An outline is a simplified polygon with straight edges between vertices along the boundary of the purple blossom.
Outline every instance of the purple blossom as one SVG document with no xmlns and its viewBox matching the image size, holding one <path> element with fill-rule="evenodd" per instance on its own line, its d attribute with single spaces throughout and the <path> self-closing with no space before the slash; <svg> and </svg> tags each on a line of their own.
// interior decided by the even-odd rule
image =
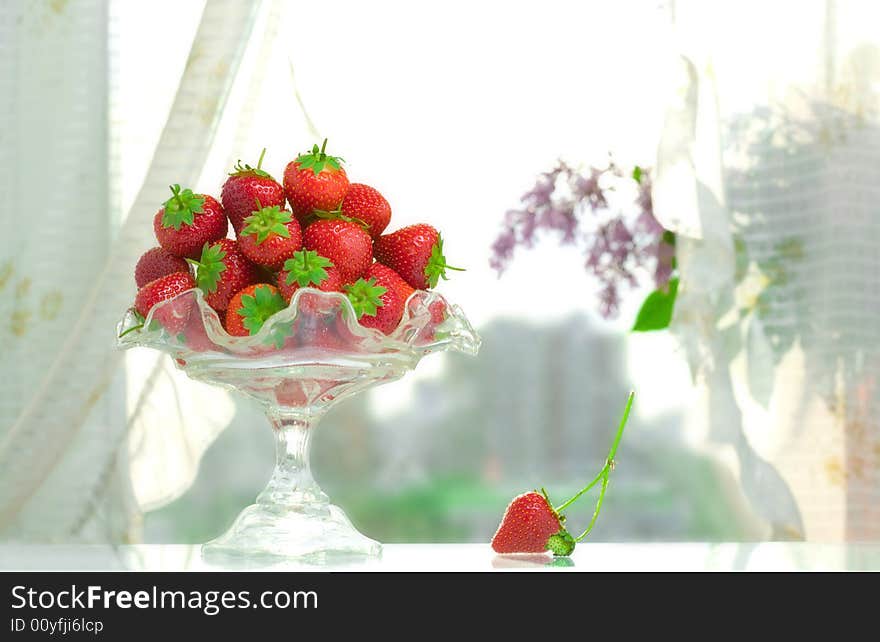
<svg viewBox="0 0 880 642">
<path fill-rule="evenodd" d="M 574 176 L 572 183 L 572 190 L 578 200 L 586 201 L 593 210 L 607 208 L 608 204 L 604 192 L 599 184 L 599 178 L 608 170 L 599 170 L 595 168 L 590 168 L 590 175 L 586 176 L 578 174 Z"/>
<path fill-rule="evenodd" d="M 512 258 L 516 244 L 516 234 L 513 227 L 508 226 L 496 239 L 492 246 L 493 255 L 490 260 L 491 267 L 501 273 Z"/>
<path fill-rule="evenodd" d="M 634 178 L 611 160 L 603 170 L 592 166 L 585 172 L 579 172 L 559 161 L 551 171 L 540 174 L 533 187 L 520 198 L 524 209 L 509 210 L 505 215 L 503 229 L 493 244 L 490 265 L 501 275 L 512 260 L 517 246 L 532 247 L 538 236 L 548 233 L 556 234 L 561 244 L 583 243 L 586 257 L 585 268 L 600 284 L 599 311 L 606 318 L 615 316 L 619 310 L 621 287 L 636 288 L 641 274 L 653 279 L 655 287 L 665 287 L 674 269 L 674 246 L 664 240 L 664 229 L 654 216 L 649 171 L 641 169 Z M 615 201 L 620 183 L 635 180 L 639 183 L 636 198 L 626 207 Z"/>
<path fill-rule="evenodd" d="M 599 298 L 600 312 L 604 318 L 610 318 L 615 317 L 619 309 L 619 295 L 617 285 L 613 282 L 608 282 L 600 293 Z"/>
</svg>

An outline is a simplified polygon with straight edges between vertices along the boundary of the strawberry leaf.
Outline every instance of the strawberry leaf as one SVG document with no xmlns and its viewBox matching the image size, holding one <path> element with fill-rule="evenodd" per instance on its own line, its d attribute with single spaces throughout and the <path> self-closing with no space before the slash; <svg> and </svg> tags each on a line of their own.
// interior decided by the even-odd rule
<svg viewBox="0 0 880 642">
<path fill-rule="evenodd" d="M 283 323 L 280 322 L 273 324 L 267 337 L 263 342 L 267 345 L 272 344 L 278 349 L 283 348 L 286 338 L 293 335 L 293 321 Z"/>
<path fill-rule="evenodd" d="M 254 291 L 253 295 L 242 295 L 242 307 L 236 311 L 243 319 L 243 324 L 248 330 L 251 335 L 257 334 L 267 319 L 286 307 L 283 297 L 270 286 L 258 286 Z"/>
<path fill-rule="evenodd" d="M 311 250 L 302 250 L 294 253 L 292 257 L 285 262 L 283 269 L 288 273 L 285 279 L 286 285 L 291 285 L 295 282 L 301 287 L 306 287 L 312 284 L 319 286 L 328 276 L 325 268 L 334 266 L 332 261 Z"/>
<path fill-rule="evenodd" d="M 210 294 L 216 291 L 222 272 L 226 270 L 226 266 L 223 260 L 227 255 L 221 244 L 217 243 L 210 245 L 206 243 L 203 248 L 201 257 L 199 261 L 195 261 L 187 259 L 188 262 L 196 267 L 196 284 L 205 294 Z"/>
<path fill-rule="evenodd" d="M 296 162 L 299 169 L 311 169 L 315 175 L 320 174 L 324 169 L 328 167 L 333 170 L 341 170 L 341 162 L 345 162 L 343 158 L 339 157 L 330 156 L 325 153 L 325 149 L 327 144 L 327 139 L 325 139 L 320 150 L 317 145 L 313 145 L 312 151 L 300 155 L 296 158 Z"/>
<path fill-rule="evenodd" d="M 188 188 L 181 191 L 180 186 L 176 184 L 171 186 L 172 196 L 163 205 L 164 211 L 162 219 L 162 226 L 168 228 L 172 227 L 177 231 L 184 225 L 193 226 L 195 214 L 202 213 L 205 200 L 203 196 L 195 194 Z"/>
<path fill-rule="evenodd" d="M 254 212 L 244 220 L 245 226 L 240 234 L 255 236 L 258 245 L 274 234 L 282 237 L 289 238 L 290 234 L 286 224 L 292 221 L 292 214 L 276 205 L 262 208 Z"/>
<path fill-rule="evenodd" d="M 230 176 L 256 176 L 264 178 L 275 179 L 268 173 L 260 168 L 261 167 L 266 151 L 264 147 L 259 158 L 257 167 L 255 168 L 247 164 L 242 164 L 241 160 L 238 160 L 233 172 L 229 173 Z"/>
<path fill-rule="evenodd" d="M 313 210 L 311 214 L 321 219 L 334 220 L 340 220 L 356 224 L 369 233 L 371 227 L 362 219 L 356 217 L 352 217 L 342 214 L 341 206 L 336 209 L 331 211 L 325 210 Z"/>
<path fill-rule="evenodd" d="M 436 287 L 440 277 L 447 281 L 446 269 L 460 271 L 464 271 L 464 269 L 451 266 L 447 264 L 446 259 L 443 253 L 443 239 L 438 234 L 438 238 L 432 249 L 430 257 L 424 271 L 430 289 Z"/>
<path fill-rule="evenodd" d="M 360 318 L 365 315 L 370 316 L 375 316 L 378 308 L 383 306 L 382 296 L 387 291 L 385 287 L 377 285 L 374 277 L 367 280 L 361 278 L 356 282 L 345 287 L 347 296 L 351 302 L 357 317 Z"/>
</svg>

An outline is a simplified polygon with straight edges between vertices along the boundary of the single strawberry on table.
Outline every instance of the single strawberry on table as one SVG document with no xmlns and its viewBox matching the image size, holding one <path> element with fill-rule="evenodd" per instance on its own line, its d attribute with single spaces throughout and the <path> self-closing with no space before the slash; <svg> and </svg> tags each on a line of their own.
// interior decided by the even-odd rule
<svg viewBox="0 0 880 642">
<path fill-rule="evenodd" d="M 359 323 L 364 327 L 375 328 L 386 334 L 390 334 L 397 328 L 404 310 L 404 301 L 396 289 L 389 283 L 383 284 L 378 282 L 376 278 L 361 279 L 345 287 L 346 294 L 351 302 Z"/>
<path fill-rule="evenodd" d="M 345 284 L 339 271 L 333 265 L 332 261 L 311 250 L 300 250 L 287 260 L 277 276 L 277 286 L 284 299 L 289 303 L 295 292 L 302 287 L 312 287 L 327 292 L 341 292 Z"/>
<path fill-rule="evenodd" d="M 181 190 L 179 185 L 171 186 L 172 195 L 154 217 L 154 232 L 160 246 L 172 254 L 185 258 L 198 258 L 204 245 L 226 237 L 228 229 L 228 221 L 220 203 L 209 195 L 195 194 L 189 189 Z"/>
<path fill-rule="evenodd" d="M 630 392 L 618 429 L 604 466 L 597 476 L 585 487 L 568 500 L 556 507 L 552 505 L 545 491 L 532 491 L 519 495 L 511 501 L 491 542 L 492 549 L 501 554 L 552 552 L 556 556 L 567 556 L 572 553 L 577 542 L 582 541 L 591 531 L 597 520 L 609 482 L 610 473 L 614 466 L 614 458 L 633 403 L 634 393 Z M 573 537 L 565 527 L 565 517 L 561 512 L 597 484 L 601 485 L 596 507 L 589 525 L 578 537 Z"/>
<path fill-rule="evenodd" d="M 373 252 L 377 261 L 393 269 L 413 288 L 423 290 L 436 287 L 440 277 L 447 279 L 446 269 L 463 270 L 448 265 L 443 254 L 443 241 L 438 230 L 427 224 L 415 224 L 379 237 L 374 244 Z"/>
<path fill-rule="evenodd" d="M 186 260 L 169 252 L 161 247 L 154 247 L 144 253 L 139 259 L 135 268 L 135 281 L 139 289 L 148 283 L 163 276 L 177 272 L 183 272 L 190 273 L 190 267 Z"/>
<path fill-rule="evenodd" d="M 206 303 L 223 316 L 232 297 L 238 292 L 249 285 L 257 283 L 263 278 L 258 267 L 243 254 L 234 240 L 224 238 L 212 244 L 206 244 L 198 261 L 191 260 L 190 263 L 196 267 L 196 284 L 202 290 Z"/>
<path fill-rule="evenodd" d="M 257 334 L 269 318 L 286 307 L 286 303 L 277 288 L 269 284 L 261 283 L 248 286 L 235 294 L 229 302 L 226 312 L 226 329 L 229 334 L 235 336 L 247 336 Z"/>
<path fill-rule="evenodd" d="M 274 271 L 281 270 L 283 263 L 302 247 L 302 235 L 299 223 L 294 219 L 289 211 L 283 210 L 276 205 L 259 208 L 243 220 L 244 225 L 238 235 L 238 247 L 251 262 Z"/>
<path fill-rule="evenodd" d="M 325 218 L 336 218 L 361 224 L 371 237 L 375 239 L 379 237 L 390 222 L 391 214 L 391 206 L 379 191 L 369 185 L 352 182 L 339 208 L 333 212 L 319 211 L 315 212 L 318 217 Z"/>
<path fill-rule="evenodd" d="M 341 164 L 343 159 L 325 154 L 327 138 L 320 149 L 315 144 L 311 151 L 300 155 L 286 166 L 283 179 L 284 190 L 292 212 L 304 227 L 312 220 L 314 211 L 319 210 L 331 212 L 337 209 L 343 201 L 349 188 L 349 180 Z"/>
<path fill-rule="evenodd" d="M 284 188 L 269 174 L 261 168 L 266 149 L 262 149 L 256 169 L 247 164 L 242 165 L 240 160 L 221 188 L 221 203 L 232 227 L 237 234 L 244 225 L 244 220 L 254 211 L 263 207 L 277 206 L 283 209 L 285 202 L 285 195 Z M 258 201 L 261 205 L 257 206 Z"/>
<path fill-rule="evenodd" d="M 339 272 L 344 283 L 352 283 L 364 275 L 372 262 L 372 240 L 367 232 L 356 223 L 335 219 L 322 219 L 314 222 L 306 228 L 303 237 L 303 246 L 330 260 Z"/>
<path fill-rule="evenodd" d="M 169 300 L 197 286 L 190 272 L 174 272 L 150 282 L 139 289 L 135 299 L 135 309 L 141 317 L 146 318 L 154 306 Z M 157 321 L 170 333 L 175 334 L 181 330 L 186 324 L 193 306 L 193 302 L 190 298 L 163 306 L 153 315 L 153 320 Z"/>
</svg>

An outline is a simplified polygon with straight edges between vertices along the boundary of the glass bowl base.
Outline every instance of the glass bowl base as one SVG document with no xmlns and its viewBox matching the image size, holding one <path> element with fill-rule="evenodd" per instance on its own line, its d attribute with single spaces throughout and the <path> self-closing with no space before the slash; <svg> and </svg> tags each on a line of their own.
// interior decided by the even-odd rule
<svg viewBox="0 0 880 642">
<path fill-rule="evenodd" d="M 317 563 L 377 557 L 381 555 L 381 544 L 358 532 L 340 508 L 328 503 L 319 511 L 310 510 L 306 511 L 281 506 L 256 503 L 244 509 L 227 532 L 202 546 L 202 555 L 205 560 L 228 564 L 232 562 L 268 562 L 295 559 Z"/>
</svg>

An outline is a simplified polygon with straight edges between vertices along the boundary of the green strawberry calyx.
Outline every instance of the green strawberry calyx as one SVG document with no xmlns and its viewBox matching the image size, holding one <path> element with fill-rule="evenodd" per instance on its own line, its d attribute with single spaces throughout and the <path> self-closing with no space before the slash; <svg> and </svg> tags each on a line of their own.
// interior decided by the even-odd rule
<svg viewBox="0 0 880 642">
<path fill-rule="evenodd" d="M 430 288 L 435 288 L 440 278 L 447 280 L 446 270 L 465 271 L 465 269 L 448 265 L 445 257 L 443 253 L 443 239 L 438 234 L 438 238 L 432 249 L 431 254 L 425 268 L 424 273 Z"/>
<path fill-rule="evenodd" d="M 271 175 L 261 168 L 262 163 L 266 152 L 266 148 L 263 148 L 259 158 L 257 166 L 255 168 L 247 164 L 242 164 L 240 158 L 234 168 L 234 171 L 229 173 L 229 176 L 235 177 L 246 176 L 256 176 L 264 178 L 274 179 Z"/>
<path fill-rule="evenodd" d="M 556 518 L 559 523 L 560 527 L 559 531 L 549 537 L 545 545 L 546 550 L 552 552 L 554 556 L 559 556 L 563 557 L 568 556 L 573 552 L 576 544 L 576 540 L 565 527 L 564 523 L 566 519 L 565 515 L 560 514 L 553 506 L 545 489 L 541 488 L 540 493 L 543 497 L 547 507 Z"/>
<path fill-rule="evenodd" d="M 301 287 L 312 285 L 319 286 L 328 276 L 326 268 L 334 266 L 332 261 L 311 250 L 301 250 L 294 253 L 291 258 L 285 261 L 283 268 L 287 273 L 285 283 L 290 286 L 295 282 Z"/>
<path fill-rule="evenodd" d="M 273 315 L 286 307 L 286 303 L 281 295 L 273 288 L 267 285 L 262 285 L 255 288 L 252 295 L 248 294 L 243 295 L 241 299 L 242 307 L 237 310 L 237 314 L 242 317 L 244 326 L 251 335 L 257 334 L 267 320 Z"/>
<path fill-rule="evenodd" d="M 386 288 L 377 284 L 375 278 L 371 278 L 367 280 L 362 278 L 355 282 L 345 287 L 347 296 L 351 302 L 356 315 L 358 319 L 365 315 L 370 316 L 375 316 L 379 307 L 384 305 L 381 297 L 387 290 Z"/>
<path fill-rule="evenodd" d="M 327 143 L 326 137 L 320 149 L 315 143 L 311 151 L 300 155 L 295 160 L 298 168 L 302 170 L 311 169 L 316 176 L 326 169 L 335 171 L 341 169 L 341 165 L 344 161 L 344 158 L 327 155 L 325 151 Z"/>
<path fill-rule="evenodd" d="M 185 260 L 196 268 L 196 281 L 197 287 L 207 294 L 214 293 L 217 289 L 222 273 L 227 269 L 224 260 L 227 254 L 220 243 L 211 244 L 207 243 L 203 246 L 202 253 L 199 262 L 188 258 Z"/>
<path fill-rule="evenodd" d="M 614 458 L 622 437 L 634 400 L 634 392 L 630 392 L 613 442 L 603 467 L 596 477 L 586 486 L 570 498 L 557 507 L 553 506 L 546 492 L 542 487 L 541 491 L 550 509 L 560 522 L 560 530 L 548 538 L 546 549 L 552 552 L 554 556 L 568 556 L 574 550 L 576 543 L 582 541 L 592 530 L 598 518 L 609 483 L 610 472 L 616 467 Z M 578 537 L 573 537 L 563 525 L 566 519 L 562 511 L 598 484 L 601 484 L 596 506 L 591 521 L 585 530 Z"/>
<path fill-rule="evenodd" d="M 263 343 L 266 345 L 273 345 L 278 349 L 282 349 L 287 338 L 293 336 L 293 321 L 287 322 L 277 322 L 272 325 L 268 336 L 264 339 Z"/>
<path fill-rule="evenodd" d="M 162 226 L 168 228 L 172 227 L 179 231 L 182 225 L 193 226 L 195 214 L 203 212 L 205 197 L 194 193 L 189 188 L 181 190 L 180 184 L 170 185 L 172 196 L 163 205 L 164 211 L 162 219 Z"/>
<path fill-rule="evenodd" d="M 276 235 L 289 238 L 291 234 L 286 225 L 293 220 L 290 212 L 283 210 L 277 205 L 262 207 L 257 199 L 256 204 L 260 208 L 244 219 L 244 226 L 241 231 L 241 235 L 255 235 L 258 246 L 272 235 Z"/>
<path fill-rule="evenodd" d="M 370 227 L 368 223 L 360 218 L 348 216 L 342 213 L 341 206 L 333 211 L 321 210 L 313 210 L 312 215 L 322 219 L 333 220 L 340 220 L 356 224 L 366 231 L 370 233 Z"/>
<path fill-rule="evenodd" d="M 128 328 L 118 335 L 118 338 L 121 338 L 132 332 L 140 330 L 144 327 L 145 323 L 145 318 L 136 310 L 132 307 L 131 311 L 134 318 L 136 322 L 136 324 Z"/>
</svg>

